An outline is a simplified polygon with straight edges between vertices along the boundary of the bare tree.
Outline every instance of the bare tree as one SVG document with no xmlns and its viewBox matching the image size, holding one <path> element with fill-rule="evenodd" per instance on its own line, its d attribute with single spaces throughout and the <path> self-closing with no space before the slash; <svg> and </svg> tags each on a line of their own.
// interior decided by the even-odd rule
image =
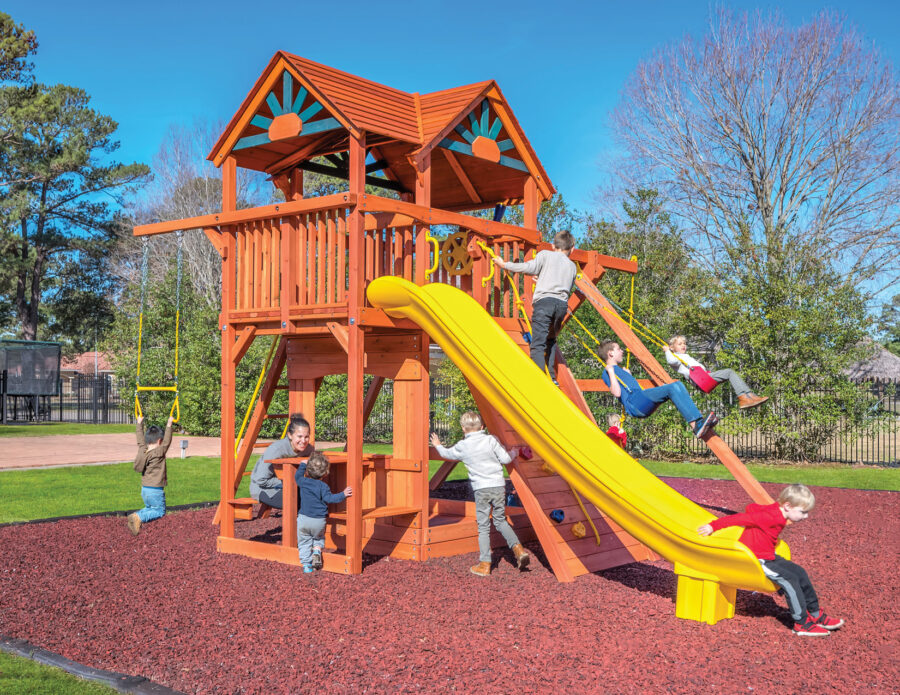
<svg viewBox="0 0 900 695">
<path fill-rule="evenodd" d="M 171 125 L 152 163 L 153 183 L 144 189 L 133 210 L 134 222 L 141 224 L 187 218 L 221 211 L 221 171 L 206 160 L 207 154 L 224 128 L 224 124 L 198 120 L 190 126 Z M 213 308 L 218 308 L 221 295 L 221 259 L 201 229 L 186 230 L 182 241 L 184 261 L 195 290 Z M 262 176 L 239 167 L 237 177 L 237 198 L 239 208 L 271 203 L 275 188 Z M 149 238 L 152 276 L 158 276 L 157 271 L 170 261 L 176 250 L 176 236 L 172 234 Z M 116 262 L 120 275 L 134 281 L 140 281 L 140 243 L 128 242 Z"/>
<path fill-rule="evenodd" d="M 750 250 L 756 263 L 773 264 L 801 248 L 809 250 L 832 266 L 846 283 L 878 291 L 900 281 L 900 190 L 898 168 L 900 141 L 900 97 L 893 67 L 851 27 L 834 14 L 824 12 L 800 28 L 790 28 L 778 14 L 748 16 L 721 9 L 713 14 L 707 36 L 665 47 L 641 63 L 630 78 L 612 120 L 615 133 L 629 153 L 621 169 L 630 188 L 655 187 L 670 199 L 672 208 L 713 266 Z"/>
</svg>

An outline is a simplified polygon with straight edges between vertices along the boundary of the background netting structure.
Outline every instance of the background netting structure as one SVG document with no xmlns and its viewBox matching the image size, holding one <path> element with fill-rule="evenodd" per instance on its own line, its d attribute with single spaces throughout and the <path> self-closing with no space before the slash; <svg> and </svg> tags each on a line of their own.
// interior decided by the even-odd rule
<svg viewBox="0 0 900 695">
<path fill-rule="evenodd" d="M 60 386 L 60 373 L 61 347 L 59 343 L 31 341 L 0 340 L 0 372 L 6 371 L 6 393 L 11 396 L 53 396 L 59 394 Z"/>
</svg>

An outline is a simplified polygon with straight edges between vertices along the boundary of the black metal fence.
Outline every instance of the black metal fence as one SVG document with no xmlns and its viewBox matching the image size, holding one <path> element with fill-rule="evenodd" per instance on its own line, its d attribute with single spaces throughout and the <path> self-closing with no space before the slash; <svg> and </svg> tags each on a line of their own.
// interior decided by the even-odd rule
<svg viewBox="0 0 900 695">
<path fill-rule="evenodd" d="M 124 402 L 122 398 L 122 385 L 110 375 L 91 376 L 76 375 L 72 378 L 62 380 L 60 394 L 52 396 L 37 396 L 7 395 L 5 399 L 5 421 L 10 423 L 23 422 L 65 422 L 95 424 L 128 424 L 134 421 L 130 402 Z"/>
<path fill-rule="evenodd" d="M 873 464 L 891 466 L 900 466 L 900 384 L 888 381 L 863 382 L 858 386 L 869 391 L 871 404 L 862 427 L 851 426 L 846 418 L 835 428 L 839 434 L 829 438 L 817 453 L 816 460 L 821 462 Z M 759 430 L 733 432 L 724 424 L 716 430 L 741 459 L 771 460 L 775 458 L 774 444 Z M 445 439 L 461 413 L 461 408 L 454 408 L 450 386 L 431 383 L 430 429 Z M 365 430 L 364 439 L 374 442 L 390 442 L 392 437 L 392 383 L 386 382 Z M 691 391 L 699 408 L 729 414 L 729 418 L 739 418 L 736 399 L 730 389 L 721 388 L 708 395 Z M 686 457 L 700 459 L 709 456 L 709 451 L 701 441 L 686 435 L 687 431 L 678 418 L 678 427 L 667 429 L 664 436 L 672 438 L 668 451 L 684 450 Z M 319 438 L 333 438 L 339 440 L 345 436 L 345 418 L 339 415 L 326 423 L 316 423 Z M 600 411 L 615 412 L 621 408 L 609 392 L 593 396 L 599 399 Z M 631 450 L 634 455 L 641 455 L 639 437 L 629 437 L 637 445 Z M 797 428 L 809 427 L 810 423 L 797 422 Z M 322 437 L 326 431 L 330 437 Z"/>
<path fill-rule="evenodd" d="M 868 393 L 869 404 L 860 424 L 854 424 L 849 417 L 841 417 L 832 435 L 827 437 L 812 459 L 818 462 L 900 466 L 900 383 L 886 380 L 859 382 L 858 387 Z M 737 407 L 737 399 L 727 385 L 707 395 L 690 388 L 691 395 L 702 412 L 714 411 L 727 416 L 715 431 L 742 460 L 773 460 L 777 458 L 774 443 L 762 429 L 731 425 L 743 416 Z M 700 460 L 711 455 L 706 446 L 699 440 L 691 436 L 674 410 L 670 414 L 678 426 L 665 429 L 662 438 L 656 440 L 656 451 L 683 452 L 686 458 Z M 607 392 L 592 396 L 605 412 L 618 412 L 621 408 L 617 400 Z M 634 455 L 641 455 L 640 431 L 644 423 L 631 419 L 630 423 L 639 435 L 635 437 L 629 432 L 630 447 L 634 441 Z M 816 426 L 812 423 L 800 420 L 791 423 L 799 433 Z M 778 410 L 778 405 L 771 402 L 763 408 Z M 812 392 L 807 397 L 824 396 L 829 394 Z"/>
</svg>

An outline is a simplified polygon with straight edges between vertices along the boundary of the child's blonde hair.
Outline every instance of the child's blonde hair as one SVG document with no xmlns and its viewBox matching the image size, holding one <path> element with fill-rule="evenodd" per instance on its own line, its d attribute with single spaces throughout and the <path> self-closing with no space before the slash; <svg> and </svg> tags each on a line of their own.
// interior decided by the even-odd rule
<svg viewBox="0 0 900 695">
<path fill-rule="evenodd" d="M 787 504 L 793 507 L 798 507 L 807 512 L 813 509 L 815 502 L 814 494 L 810 491 L 808 487 L 802 484 L 791 484 L 782 490 L 777 501 L 779 505 Z"/>
<path fill-rule="evenodd" d="M 460 418 L 460 425 L 464 432 L 469 432 L 479 430 L 483 428 L 483 422 L 481 417 L 477 412 L 471 411 L 467 411 L 462 414 Z"/>
<path fill-rule="evenodd" d="M 609 426 L 619 426 L 621 422 L 621 416 L 617 413 L 609 413 L 607 416 L 607 422 Z"/>
<path fill-rule="evenodd" d="M 554 235 L 553 244 L 554 248 L 559 249 L 564 251 L 572 249 L 575 245 L 575 240 L 573 235 L 567 230 L 561 230 Z"/>
<path fill-rule="evenodd" d="M 330 467 L 330 463 L 326 456 L 320 452 L 314 452 L 309 458 L 307 464 L 306 473 L 307 477 L 315 479 L 320 479 L 324 477 L 328 474 Z"/>
<path fill-rule="evenodd" d="M 674 345 L 676 341 L 682 340 L 686 342 L 686 339 L 684 335 L 676 335 L 672 336 L 668 342 L 668 346 L 672 349 L 674 349 Z"/>
</svg>

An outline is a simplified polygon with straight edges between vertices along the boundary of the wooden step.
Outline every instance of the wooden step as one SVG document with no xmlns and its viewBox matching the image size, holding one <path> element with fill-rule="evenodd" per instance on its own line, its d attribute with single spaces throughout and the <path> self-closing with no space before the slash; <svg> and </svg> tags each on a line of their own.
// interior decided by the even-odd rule
<svg viewBox="0 0 900 695">
<path fill-rule="evenodd" d="M 362 520 L 400 516 L 414 514 L 418 514 L 421 510 L 416 507 L 387 506 L 364 510 L 363 509 Z M 328 515 L 330 519 L 345 521 L 347 520 L 347 512 L 335 512 Z"/>
<path fill-rule="evenodd" d="M 235 520 L 251 520 L 255 518 L 264 518 L 268 517 L 272 507 L 263 503 L 259 503 L 253 498 L 248 497 L 244 498 L 237 498 L 233 499 L 228 502 L 235 510 Z M 259 504 L 259 509 L 255 517 L 253 509 L 255 504 Z"/>
</svg>

